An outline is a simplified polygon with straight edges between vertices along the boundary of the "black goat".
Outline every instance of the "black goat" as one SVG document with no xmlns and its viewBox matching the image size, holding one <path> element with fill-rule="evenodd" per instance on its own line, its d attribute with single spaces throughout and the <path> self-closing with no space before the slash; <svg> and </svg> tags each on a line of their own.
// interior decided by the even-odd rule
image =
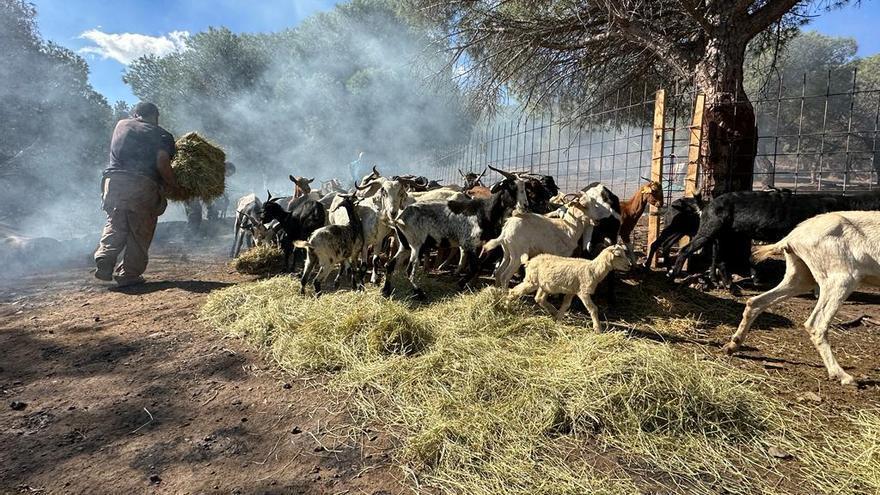
<svg viewBox="0 0 880 495">
<path fill-rule="evenodd" d="M 650 245 L 648 254 L 643 266 L 649 267 L 659 248 L 664 261 L 664 265 L 669 266 L 669 253 L 673 246 L 686 236 L 692 237 L 697 233 L 700 222 L 700 213 L 705 206 L 701 194 L 695 194 L 694 197 L 677 199 L 670 204 L 664 215 L 664 227 L 655 241 Z"/>
<path fill-rule="evenodd" d="M 713 249 L 711 277 L 715 278 L 716 270 L 721 273 L 725 285 L 730 286 L 726 263 L 730 261 L 748 263 L 731 255 L 735 250 L 729 249 L 732 243 L 754 240 L 765 242 L 778 242 L 801 222 L 819 214 L 836 211 L 865 210 L 880 210 L 880 193 L 874 192 L 851 196 L 828 194 L 808 194 L 796 195 L 788 191 L 743 191 L 724 194 L 713 199 L 702 211 L 698 230 L 689 244 L 681 250 L 671 275 L 675 278 L 679 275 L 686 260 L 697 251 L 708 245 Z M 718 263 L 719 257 L 725 263 Z"/>
<path fill-rule="evenodd" d="M 290 257 L 293 251 L 293 245 L 295 241 L 306 240 L 316 230 L 326 224 L 327 218 L 326 208 L 320 203 L 305 196 L 297 198 L 289 203 L 290 207 L 289 211 L 280 204 L 280 198 L 273 198 L 270 192 L 263 206 L 261 222 L 267 224 L 273 220 L 277 221 L 284 233 L 280 243 L 285 256 L 284 267 L 286 271 L 290 269 Z"/>
</svg>

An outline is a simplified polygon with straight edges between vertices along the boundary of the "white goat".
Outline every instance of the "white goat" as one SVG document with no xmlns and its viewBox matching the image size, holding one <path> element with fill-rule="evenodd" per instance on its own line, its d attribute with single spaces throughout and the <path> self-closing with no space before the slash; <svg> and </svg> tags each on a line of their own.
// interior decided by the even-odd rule
<svg viewBox="0 0 880 495">
<path fill-rule="evenodd" d="M 802 222 L 784 238 L 775 244 L 755 248 L 754 259 L 760 261 L 773 255 L 784 254 L 787 269 L 782 282 L 774 288 L 747 301 L 742 320 L 723 351 L 731 355 L 741 346 L 750 327 L 758 315 L 773 305 L 791 297 L 819 289 L 819 297 L 815 307 L 804 324 L 826 367 L 830 379 L 839 379 L 843 385 L 854 384 L 854 379 L 842 369 L 834 357 L 826 337 L 832 319 L 848 296 L 862 284 L 880 285 L 880 213 L 868 211 L 852 211 L 822 214 Z"/>
<path fill-rule="evenodd" d="M 632 262 L 625 246 L 621 245 L 613 245 L 606 248 L 593 260 L 579 259 L 543 254 L 526 261 L 526 270 L 523 282 L 512 289 L 508 296 L 509 302 L 534 291 L 536 302 L 558 319 L 562 318 L 569 308 L 574 296 L 577 295 L 589 312 L 592 320 L 594 331 L 600 332 L 601 328 L 597 307 L 591 298 L 598 284 L 613 270 L 626 271 L 631 268 Z M 546 300 L 550 294 L 565 294 L 563 301 L 558 311 Z"/>
<path fill-rule="evenodd" d="M 233 245 L 230 251 L 230 256 L 234 258 L 239 255 L 243 244 L 247 248 L 270 242 L 274 239 L 276 228 L 264 226 L 260 219 L 262 212 L 263 205 L 261 201 L 255 194 L 251 193 L 240 198 L 237 203 L 236 210 L 236 216 L 234 226 L 234 238 Z"/>
<path fill-rule="evenodd" d="M 522 257 L 534 257 L 540 254 L 551 254 L 559 256 L 571 256 L 580 243 L 586 227 L 590 222 L 587 213 L 590 199 L 582 192 L 578 198 L 567 203 L 567 208 L 562 218 L 549 218 L 538 214 L 526 212 L 516 212 L 505 221 L 500 236 L 485 243 L 482 251 L 484 255 L 500 246 L 504 252 L 502 260 L 495 273 L 495 280 L 498 287 L 507 288 L 512 277 L 520 269 Z"/>
<path fill-rule="evenodd" d="M 355 213 L 359 218 L 363 232 L 363 245 L 361 253 L 361 258 L 364 263 L 368 263 L 372 266 L 371 283 L 378 284 L 379 253 L 382 248 L 382 243 L 393 231 L 392 223 L 407 200 L 408 196 L 404 182 L 379 177 L 370 179 L 369 186 L 373 190 L 371 194 L 364 188 L 364 192 L 369 194 L 354 207 Z M 334 225 L 348 225 L 350 221 L 346 209 L 338 207 L 344 196 L 337 196 L 330 207 L 329 224 Z M 372 246 L 373 252 L 372 262 L 369 258 L 369 250 Z"/>
</svg>

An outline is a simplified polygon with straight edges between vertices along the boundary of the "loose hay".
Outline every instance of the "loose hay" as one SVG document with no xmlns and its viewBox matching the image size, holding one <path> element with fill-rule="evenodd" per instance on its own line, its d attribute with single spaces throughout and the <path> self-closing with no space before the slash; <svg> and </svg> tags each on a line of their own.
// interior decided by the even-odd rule
<svg viewBox="0 0 880 495">
<path fill-rule="evenodd" d="M 833 473 L 845 473 L 845 463 L 829 454 L 814 459 L 804 452 L 817 450 L 801 433 L 807 428 L 767 391 L 772 384 L 721 363 L 684 354 L 666 345 L 630 338 L 618 333 L 595 334 L 583 328 L 558 323 L 523 304 L 507 305 L 496 288 L 452 297 L 426 306 L 384 299 L 374 291 L 333 293 L 317 298 L 299 296 L 297 282 L 281 277 L 213 292 L 201 316 L 212 325 L 264 347 L 283 368 L 295 372 L 333 372 L 327 385 L 347 399 L 359 424 L 381 424 L 401 441 L 396 457 L 415 482 L 446 492 L 468 494 L 646 493 L 795 493 L 827 491 L 832 480 L 810 475 L 830 465 Z M 851 493 L 870 493 L 879 468 L 875 446 L 850 484 Z M 768 446 L 782 446 L 796 455 L 785 473 L 799 472 L 812 488 L 788 482 L 777 468 L 779 461 L 766 454 Z M 873 429 L 862 444 L 877 438 Z"/>
<path fill-rule="evenodd" d="M 225 189 L 225 153 L 219 148 L 206 140 L 194 132 L 190 132 L 179 139 L 176 143 L 177 153 L 171 165 L 176 179 L 180 187 L 180 191 L 167 193 L 168 200 L 185 201 L 193 199 L 200 199 L 208 202 L 222 195 Z"/>
<path fill-rule="evenodd" d="M 239 273 L 262 276 L 279 273 L 283 270 L 284 255 L 283 251 L 277 246 L 269 245 L 256 246 L 245 251 L 231 262 L 231 266 Z"/>
</svg>

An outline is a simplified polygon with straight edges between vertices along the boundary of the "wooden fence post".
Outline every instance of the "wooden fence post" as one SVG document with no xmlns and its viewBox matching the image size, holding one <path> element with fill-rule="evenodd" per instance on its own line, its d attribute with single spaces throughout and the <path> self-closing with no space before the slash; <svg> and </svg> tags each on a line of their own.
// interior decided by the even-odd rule
<svg viewBox="0 0 880 495">
<path fill-rule="evenodd" d="M 705 105 L 705 95 L 699 93 L 696 97 L 693 117 L 690 132 L 687 172 L 684 195 L 686 197 L 693 197 L 697 189 L 697 179 L 701 155 L 703 124 L 703 116 Z M 689 236 L 685 236 L 679 241 L 679 246 L 683 247 L 690 242 Z M 683 269 L 687 269 L 686 263 Z"/>
<path fill-rule="evenodd" d="M 664 151 L 665 117 L 665 90 L 659 89 L 656 93 L 653 126 L 653 133 L 651 163 L 651 174 L 650 179 L 662 184 Z M 646 251 L 657 238 L 659 234 L 659 219 L 657 207 L 651 206 L 649 212 L 648 223 L 647 246 Z M 652 261 L 652 267 L 656 265 L 656 261 Z"/>
</svg>

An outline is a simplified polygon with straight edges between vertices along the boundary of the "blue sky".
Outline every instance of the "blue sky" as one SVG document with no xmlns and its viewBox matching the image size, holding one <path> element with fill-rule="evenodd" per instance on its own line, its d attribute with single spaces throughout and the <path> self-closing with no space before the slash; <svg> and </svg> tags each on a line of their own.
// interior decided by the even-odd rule
<svg viewBox="0 0 880 495">
<path fill-rule="evenodd" d="M 119 99 L 132 103 L 137 100 L 120 78 L 125 68 L 124 61 L 146 50 L 161 53 L 175 49 L 184 33 L 196 33 L 210 26 L 225 26 L 236 32 L 257 32 L 276 31 L 294 26 L 313 13 L 331 9 L 337 0 L 112 0 L 32 0 L 37 7 L 40 31 L 45 38 L 79 52 L 86 58 L 91 68 L 91 82 L 111 103 Z M 859 45 L 859 55 L 866 56 L 880 52 L 880 37 L 875 33 L 880 20 L 880 0 L 863 0 L 860 7 L 850 6 L 821 15 L 808 27 L 830 35 L 855 37 Z"/>
</svg>

